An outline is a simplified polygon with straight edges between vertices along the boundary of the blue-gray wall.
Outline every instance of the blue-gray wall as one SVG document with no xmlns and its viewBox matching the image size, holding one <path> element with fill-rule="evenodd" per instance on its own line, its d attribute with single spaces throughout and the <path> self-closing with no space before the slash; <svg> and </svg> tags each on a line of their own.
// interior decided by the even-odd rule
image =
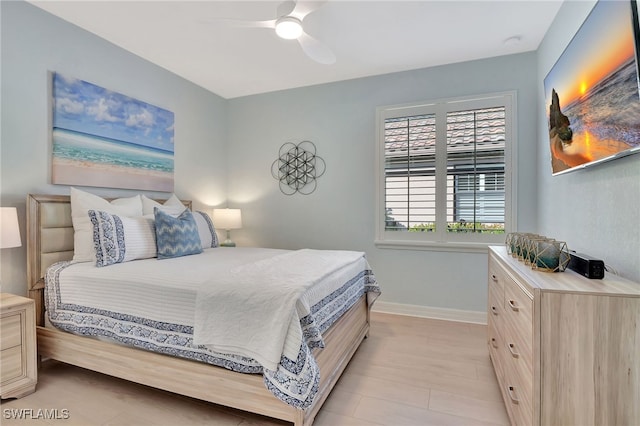
<svg viewBox="0 0 640 426">
<path fill-rule="evenodd" d="M 486 311 L 487 255 L 433 251 L 381 249 L 374 246 L 375 232 L 376 186 L 375 163 L 376 137 L 375 131 L 376 107 L 435 99 L 513 90 L 517 91 L 517 111 L 518 158 L 514 169 L 518 174 L 518 208 L 517 219 L 520 229 L 534 231 L 536 227 L 536 147 L 537 87 L 535 53 L 527 53 L 327 84 L 229 100 L 229 202 L 231 206 L 242 207 L 246 229 L 233 232 L 239 242 L 254 245 L 271 245 L 284 248 L 339 248 L 365 251 L 384 292 L 381 300 L 386 302 L 473 311 Z M 271 177 L 270 167 L 283 143 L 310 140 L 317 145 L 317 153 L 327 164 L 326 173 L 319 179 L 316 191 L 310 195 L 286 196 L 279 191 L 277 181 Z"/>
<path fill-rule="evenodd" d="M 50 185 L 50 122 L 49 71 L 55 71 L 85 80 L 175 112 L 175 191 L 180 197 L 193 200 L 196 207 L 212 206 L 225 202 L 226 192 L 227 163 L 226 159 L 227 109 L 226 100 L 75 26 L 22 1 L 1 1 L 0 5 L 1 23 L 1 119 L 0 142 L 0 201 L 3 206 L 16 206 L 19 210 L 23 247 L 2 250 L 0 283 L 4 292 L 26 294 L 26 258 L 25 201 L 28 193 L 69 194 L 68 186 Z M 98 194 L 125 195 L 133 191 L 83 188 Z M 167 194 L 146 193 L 161 198 L 168 198 Z"/>
</svg>

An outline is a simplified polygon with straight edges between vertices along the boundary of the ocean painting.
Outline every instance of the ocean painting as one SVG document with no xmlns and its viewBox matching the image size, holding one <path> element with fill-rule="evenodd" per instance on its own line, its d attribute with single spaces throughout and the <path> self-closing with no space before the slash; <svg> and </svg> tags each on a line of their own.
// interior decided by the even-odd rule
<svg viewBox="0 0 640 426">
<path fill-rule="evenodd" d="M 84 81 L 53 72 L 53 132 L 52 183 L 59 184 L 174 192 L 174 113 Z"/>
<path fill-rule="evenodd" d="M 640 95 L 637 60 L 631 2 L 600 0 L 594 7 L 590 14 L 547 76 L 544 81 L 549 128 L 551 158 L 553 175 L 640 151 Z"/>
</svg>

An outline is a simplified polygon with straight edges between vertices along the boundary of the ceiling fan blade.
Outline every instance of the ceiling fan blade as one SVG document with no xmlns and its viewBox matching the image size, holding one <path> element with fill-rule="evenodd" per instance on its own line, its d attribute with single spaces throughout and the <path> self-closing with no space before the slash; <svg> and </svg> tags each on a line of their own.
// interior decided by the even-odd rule
<svg viewBox="0 0 640 426">
<path fill-rule="evenodd" d="M 285 0 L 284 2 L 280 4 L 277 8 L 277 17 L 279 18 L 283 16 L 288 16 L 292 13 L 295 8 L 296 4 L 296 2 L 292 0 Z"/>
<path fill-rule="evenodd" d="M 288 14 L 302 21 L 306 15 L 316 10 L 325 4 L 327 0 L 323 0 L 309 1 L 300 0 L 295 3 L 295 8 Z"/>
<path fill-rule="evenodd" d="M 299 44 L 307 56 L 319 63 L 329 65 L 336 62 L 336 57 L 329 47 L 319 41 L 311 36 L 303 32 L 301 36 L 298 39 Z"/>
<path fill-rule="evenodd" d="M 212 19 L 204 21 L 209 23 L 213 22 L 220 23 L 227 25 L 231 27 L 244 28 L 267 28 L 274 29 L 276 24 L 276 20 L 253 21 L 233 19 L 223 18 L 219 18 L 215 19 Z"/>
</svg>

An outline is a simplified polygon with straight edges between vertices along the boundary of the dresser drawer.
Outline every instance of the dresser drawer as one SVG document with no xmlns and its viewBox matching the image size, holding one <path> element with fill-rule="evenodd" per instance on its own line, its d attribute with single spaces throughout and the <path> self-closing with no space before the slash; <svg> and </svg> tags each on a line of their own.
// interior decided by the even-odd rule
<svg viewBox="0 0 640 426">
<path fill-rule="evenodd" d="M 513 328 L 517 336 L 522 336 L 530 348 L 533 338 L 532 334 L 533 320 L 533 300 L 510 278 L 508 278 L 505 285 L 505 297 L 504 301 L 505 319 Z"/>
<path fill-rule="evenodd" d="M 504 341 L 493 319 L 489 316 L 488 323 L 488 347 L 491 360 L 499 383 L 503 383 L 505 375 L 505 362 Z"/>
<path fill-rule="evenodd" d="M 515 367 L 524 374 L 533 375 L 533 358 L 532 325 L 529 325 L 528 331 L 522 331 L 522 327 L 519 328 L 515 327 L 515 324 L 507 319 L 503 324 L 502 335 L 504 341 L 503 348 L 505 352 L 505 356 L 512 361 Z"/>
<path fill-rule="evenodd" d="M 514 320 L 522 324 L 531 324 L 533 317 L 533 299 L 519 287 L 514 280 L 509 277 L 505 278 L 506 283 L 504 287 L 505 291 L 505 310 L 510 313 L 513 313 Z"/>
<path fill-rule="evenodd" d="M 497 326 L 500 330 L 501 326 L 499 323 L 502 321 L 505 313 L 504 310 L 504 295 L 502 287 L 497 283 L 500 281 L 490 281 L 488 288 L 488 316 L 498 323 Z"/>
<path fill-rule="evenodd" d="M 0 351 L 0 371 L 1 375 L 0 382 L 3 385 L 16 379 L 20 378 L 24 375 L 22 357 L 22 346 L 16 346 L 11 348 Z"/>
<path fill-rule="evenodd" d="M 489 283 L 494 283 L 499 286 L 500 290 L 503 290 L 503 279 L 501 276 L 501 270 L 498 264 L 496 259 L 491 255 L 489 261 L 488 271 L 489 277 Z"/>
<path fill-rule="evenodd" d="M 512 358 L 507 363 L 507 378 L 505 386 L 505 391 L 507 396 L 506 401 L 508 408 L 512 415 L 512 420 L 515 425 L 520 425 L 527 426 L 532 424 L 533 420 L 533 375 L 523 370 L 523 364 Z"/>
<path fill-rule="evenodd" d="M 6 293 L 0 293 L 0 395 L 3 399 L 10 398 L 19 398 L 35 391 L 37 380 L 36 334 L 35 319 L 35 302 L 31 299 Z"/>
<path fill-rule="evenodd" d="M 21 313 L 17 313 L 3 316 L 0 326 L 0 350 L 3 350 L 21 345 L 22 325 L 23 320 Z"/>
</svg>

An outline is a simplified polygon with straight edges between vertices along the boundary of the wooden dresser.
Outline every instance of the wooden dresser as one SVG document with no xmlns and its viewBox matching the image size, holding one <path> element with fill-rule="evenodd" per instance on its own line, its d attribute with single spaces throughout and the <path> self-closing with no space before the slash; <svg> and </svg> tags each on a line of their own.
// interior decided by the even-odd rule
<svg viewBox="0 0 640 426">
<path fill-rule="evenodd" d="M 489 247 L 488 288 L 488 343 L 490 355 L 512 425 L 580 425 L 640 425 L 640 285 L 608 273 L 603 280 L 590 280 L 569 270 L 558 273 L 534 271 L 528 266 L 507 254 L 505 246 Z"/>
<path fill-rule="evenodd" d="M 24 396 L 35 391 L 37 379 L 37 360 L 35 314 L 35 305 L 32 299 L 5 293 L 1 293 L 0 298 L 0 394 L 3 399 Z"/>
</svg>

